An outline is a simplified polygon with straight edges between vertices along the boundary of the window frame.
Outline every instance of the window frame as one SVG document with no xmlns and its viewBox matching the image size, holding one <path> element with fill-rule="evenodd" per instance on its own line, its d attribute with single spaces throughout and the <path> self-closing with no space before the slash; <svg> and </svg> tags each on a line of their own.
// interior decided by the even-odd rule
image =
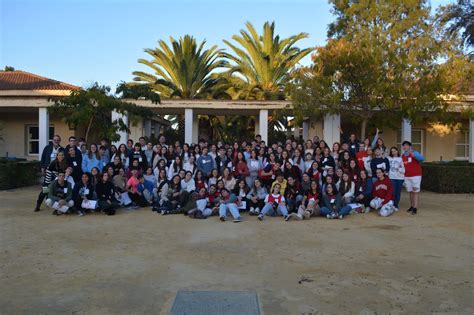
<svg viewBox="0 0 474 315">
<path fill-rule="evenodd" d="M 456 160 L 463 161 L 469 160 L 470 147 L 469 142 L 470 131 L 465 129 L 459 129 L 455 131 L 458 133 L 463 133 L 464 135 L 464 142 L 462 143 L 458 142 L 458 134 L 456 134 L 455 151 L 455 155 L 454 159 Z M 458 146 L 463 146 L 464 148 L 465 155 L 463 156 L 458 156 L 457 154 L 457 150 Z"/>
<path fill-rule="evenodd" d="M 25 155 L 27 156 L 36 157 L 40 156 L 41 152 L 43 149 L 39 147 L 39 125 L 37 124 L 26 124 L 25 127 Z M 38 153 L 30 153 L 30 142 L 38 142 Z M 31 139 L 30 136 L 30 128 L 38 128 L 38 139 Z M 50 128 L 49 133 L 49 143 L 51 143 L 54 136 L 55 135 L 54 131 L 55 131 L 54 125 L 50 125 L 49 128 Z"/>
</svg>

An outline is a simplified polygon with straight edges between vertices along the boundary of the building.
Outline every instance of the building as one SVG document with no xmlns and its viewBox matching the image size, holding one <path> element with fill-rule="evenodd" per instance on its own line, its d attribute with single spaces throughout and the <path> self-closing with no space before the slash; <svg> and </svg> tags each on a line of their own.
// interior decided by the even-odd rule
<svg viewBox="0 0 474 315">
<path fill-rule="evenodd" d="M 65 145 L 68 135 L 83 136 L 82 130 L 72 130 L 57 116 L 48 114 L 47 108 L 53 104 L 47 99 L 52 96 L 65 96 L 79 87 L 21 71 L 10 72 L 0 72 L 0 123 L 4 125 L 1 134 L 4 140 L 0 145 L 0 156 L 12 156 L 31 159 L 37 158 L 39 150 L 46 145 L 53 134 L 60 134 Z M 199 138 L 198 115 L 246 115 L 256 117 L 255 133 L 261 135 L 263 140 L 268 141 L 268 119 L 273 113 L 280 110 L 291 110 L 292 106 L 290 101 L 240 101 L 218 100 L 163 100 L 159 106 L 147 100 L 128 100 L 138 105 L 151 108 L 157 115 L 184 115 L 185 143 L 197 143 Z M 460 114 L 458 129 L 451 130 L 445 126 L 438 124 L 429 125 L 423 124 L 412 126 L 408 120 L 399 121 L 400 127 L 396 130 L 380 127 L 383 131 L 382 137 L 387 145 L 399 144 L 404 140 L 410 140 L 419 151 L 430 161 L 468 160 L 474 163 L 474 120 L 463 119 Z M 297 138 L 310 139 L 317 135 L 331 144 L 340 140 L 339 126 L 347 133 L 359 133 L 359 127 L 339 115 L 329 115 L 321 119 L 308 119 L 294 129 L 294 134 Z M 158 135 L 166 122 L 158 116 L 152 120 L 144 120 L 136 126 L 129 126 L 132 134 L 120 133 L 121 139 L 116 143 L 126 143 L 129 136 L 136 141 L 141 136 Z M 453 102 L 453 111 L 457 111 L 464 106 L 474 106 L 474 88 L 462 102 Z M 117 113 L 112 113 L 112 119 L 125 118 Z"/>
<path fill-rule="evenodd" d="M 83 137 L 83 130 L 72 129 L 56 115 L 49 114 L 47 108 L 53 104 L 48 98 L 56 96 L 66 96 L 80 87 L 22 71 L 0 71 L 0 137 L 4 139 L 0 143 L 0 157 L 13 157 L 31 159 L 38 159 L 42 149 L 49 143 L 55 133 L 61 137 L 63 146 L 67 144 L 67 140 L 69 136 Z M 152 119 L 143 120 L 136 125 L 130 126 L 131 136 L 137 140 L 142 136 L 158 135 L 163 127 L 168 122 L 157 116 Z"/>
</svg>

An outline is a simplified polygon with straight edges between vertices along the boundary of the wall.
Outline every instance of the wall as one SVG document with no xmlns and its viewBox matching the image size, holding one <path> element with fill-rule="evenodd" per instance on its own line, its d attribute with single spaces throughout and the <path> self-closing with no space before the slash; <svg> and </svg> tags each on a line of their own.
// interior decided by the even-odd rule
<svg viewBox="0 0 474 315">
<path fill-rule="evenodd" d="M 1 120 L 3 124 L 2 136 L 4 141 L 0 143 L 0 156 L 6 156 L 7 151 L 10 158 L 11 157 L 25 158 L 29 160 L 34 160 L 39 158 L 36 156 L 30 156 L 26 155 L 27 151 L 26 142 L 26 125 L 38 125 L 38 114 L 33 112 L 27 112 L 15 113 L 9 112 L 7 113 L 1 113 Z M 50 125 L 55 126 L 55 134 L 59 134 L 61 138 L 61 145 L 63 146 L 67 145 L 67 140 L 69 136 L 74 135 L 74 131 L 70 131 L 67 125 L 62 122 L 58 116 L 50 116 Z M 41 154 L 42 148 L 41 147 L 40 152 Z"/>
</svg>

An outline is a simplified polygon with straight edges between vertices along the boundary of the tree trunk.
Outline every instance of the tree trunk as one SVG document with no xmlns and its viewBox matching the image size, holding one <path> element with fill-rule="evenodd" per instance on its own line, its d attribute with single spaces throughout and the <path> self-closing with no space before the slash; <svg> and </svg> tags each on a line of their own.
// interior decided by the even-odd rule
<svg viewBox="0 0 474 315">
<path fill-rule="evenodd" d="M 89 121 L 86 131 L 85 136 L 86 144 L 88 140 L 88 136 L 92 125 L 92 123 L 94 119 L 94 117 L 91 117 L 90 121 Z"/>
<path fill-rule="evenodd" d="M 368 119 L 363 119 L 362 122 L 361 127 L 360 140 L 363 141 L 365 140 L 366 136 L 366 129 L 367 127 Z"/>
</svg>

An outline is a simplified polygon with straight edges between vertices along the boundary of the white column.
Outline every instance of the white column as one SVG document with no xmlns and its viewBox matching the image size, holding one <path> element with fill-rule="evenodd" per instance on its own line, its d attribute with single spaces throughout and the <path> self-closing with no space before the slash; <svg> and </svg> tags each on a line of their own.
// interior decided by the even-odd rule
<svg viewBox="0 0 474 315">
<path fill-rule="evenodd" d="M 186 143 L 190 144 L 193 143 L 193 119 L 194 121 L 193 109 L 187 108 L 185 110 L 184 120 L 185 126 L 185 136 L 184 138 Z"/>
<path fill-rule="evenodd" d="M 268 145 L 268 111 L 267 109 L 263 109 L 259 111 L 259 133 L 261 136 L 263 141 Z"/>
<path fill-rule="evenodd" d="M 39 109 L 38 124 L 39 136 L 39 153 L 38 158 L 41 159 L 41 155 L 43 150 L 49 143 L 49 116 L 48 111 L 46 107 L 42 107 L 40 108 Z"/>
<path fill-rule="evenodd" d="M 295 119 L 293 125 L 294 129 L 293 134 L 295 139 L 299 139 L 300 133 L 300 126 L 296 123 Z"/>
<path fill-rule="evenodd" d="M 401 142 L 405 141 L 409 141 L 410 143 L 412 140 L 412 136 L 411 138 L 412 132 L 412 126 L 410 120 L 409 120 L 405 118 L 402 119 L 401 134 Z"/>
<path fill-rule="evenodd" d="M 303 121 L 302 125 L 303 133 L 303 140 L 305 141 L 309 139 L 309 121 Z"/>
<path fill-rule="evenodd" d="M 192 142 L 194 143 L 198 143 L 199 139 L 199 120 L 198 115 L 194 115 L 193 117 L 192 134 Z"/>
<path fill-rule="evenodd" d="M 324 116 L 323 138 L 322 140 L 326 141 L 326 142 L 331 149 L 334 142 L 340 142 L 340 130 L 339 132 L 340 124 L 340 115 L 338 114 L 328 114 Z"/>
<path fill-rule="evenodd" d="M 126 126 L 128 126 L 128 115 L 126 114 L 122 114 L 114 110 L 113 110 L 111 114 L 111 121 L 114 123 L 119 120 L 121 119 Z M 127 144 L 129 134 L 125 131 L 118 131 L 119 136 L 120 136 L 119 140 L 112 142 L 117 148 L 121 143 L 126 144 Z"/>
<path fill-rule="evenodd" d="M 474 163 L 474 119 L 470 119 L 469 124 L 469 161 L 470 163 Z"/>
<path fill-rule="evenodd" d="M 149 138 L 150 136 L 151 138 L 151 130 L 152 124 L 151 120 L 147 119 L 145 120 L 144 121 L 144 136 Z"/>
<path fill-rule="evenodd" d="M 259 135 L 260 130 L 259 117 L 257 117 L 259 116 L 255 117 L 255 126 L 254 131 L 255 137 L 258 133 Z"/>
</svg>

